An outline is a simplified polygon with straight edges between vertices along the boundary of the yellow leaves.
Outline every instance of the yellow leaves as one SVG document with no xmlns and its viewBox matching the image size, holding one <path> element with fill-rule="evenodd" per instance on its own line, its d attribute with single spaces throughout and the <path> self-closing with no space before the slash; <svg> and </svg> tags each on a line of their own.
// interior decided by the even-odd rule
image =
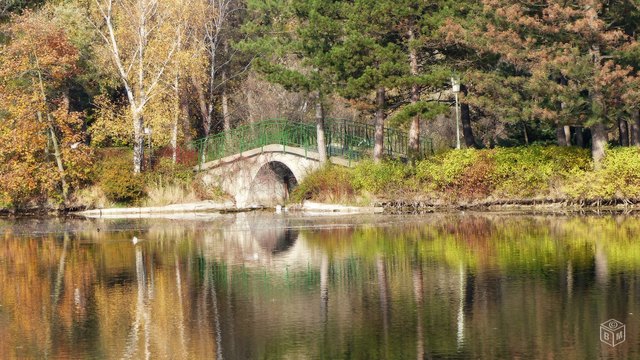
<svg viewBox="0 0 640 360">
<path fill-rule="evenodd" d="M 104 95 L 100 95 L 95 98 L 94 103 L 96 109 L 94 113 L 94 121 L 89 130 L 93 145 L 98 146 L 128 146 L 132 144 L 133 140 L 133 134 L 132 119 L 129 106 L 122 102 L 114 102 Z M 174 94 L 171 91 L 157 92 L 157 95 L 146 106 L 144 112 L 145 126 L 152 129 L 152 140 L 154 148 L 169 145 L 170 143 L 175 110 L 174 106 L 176 99 L 173 98 Z"/>
<path fill-rule="evenodd" d="M 25 72 L 25 76 L 35 76 L 34 72 L 38 71 L 53 82 L 49 85 L 58 85 L 57 83 L 63 81 L 77 73 L 78 69 L 77 64 L 79 57 L 78 51 L 68 40 L 63 29 L 58 28 L 43 18 L 32 12 L 26 12 L 25 14 L 14 18 L 10 30 L 11 41 L 10 45 L 5 47 L 6 54 L 2 54 L 5 59 L 9 59 L 8 64 L 0 71 L 0 75 L 8 73 Z"/>
<path fill-rule="evenodd" d="M 131 115 L 129 109 L 125 104 L 112 102 L 106 95 L 99 95 L 94 98 L 94 104 L 95 108 L 94 117 L 95 120 L 89 130 L 92 140 L 92 144 L 100 146 L 120 146 L 131 145 L 133 138 L 133 129 L 131 123 Z"/>
<path fill-rule="evenodd" d="M 78 73 L 78 51 L 67 39 L 63 30 L 34 13 L 28 12 L 15 18 L 10 32 L 11 39 L 0 51 L 0 120 L 0 191 L 3 203 L 18 206 L 33 202 L 45 201 L 54 197 L 61 191 L 62 174 L 56 166 L 55 157 L 58 152 L 53 144 L 57 143 L 68 183 L 74 187 L 88 178 L 84 169 L 89 168 L 91 152 L 82 143 L 84 139 L 82 114 L 70 112 L 64 99 L 69 80 Z"/>
</svg>

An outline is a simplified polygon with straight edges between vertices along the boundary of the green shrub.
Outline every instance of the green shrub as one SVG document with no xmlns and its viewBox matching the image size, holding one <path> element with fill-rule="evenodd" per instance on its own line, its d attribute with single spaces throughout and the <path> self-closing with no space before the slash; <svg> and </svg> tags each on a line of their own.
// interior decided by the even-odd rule
<svg viewBox="0 0 640 360">
<path fill-rule="evenodd" d="M 474 199 L 491 196 L 498 197 L 525 197 L 549 194 L 554 187 L 572 177 L 574 173 L 588 170 L 591 164 L 588 150 L 571 147 L 564 147 L 535 145 L 526 147 L 500 148 L 484 150 L 452 150 L 420 162 L 416 168 L 416 178 L 423 183 L 426 190 L 438 194 L 446 194 L 457 198 Z"/>
<path fill-rule="evenodd" d="M 495 164 L 495 168 L 492 175 L 493 180 L 496 185 L 496 196 L 531 196 L 548 194 L 553 183 L 561 182 L 565 180 L 577 171 L 585 170 L 590 167 L 590 156 L 588 150 L 572 147 L 544 146 L 535 145 L 535 146 L 507 148 L 496 148 L 490 152 Z"/>
<path fill-rule="evenodd" d="M 353 172 L 353 184 L 356 189 L 361 189 L 376 194 L 386 193 L 387 195 L 404 189 L 406 185 L 405 181 L 410 174 L 410 167 L 399 162 L 393 161 L 385 161 L 377 163 L 370 161 L 361 161 L 355 168 Z"/>
<path fill-rule="evenodd" d="M 356 192 L 352 183 L 353 170 L 339 166 L 327 165 L 318 170 L 307 175 L 304 179 L 292 192 L 290 197 L 293 202 L 301 202 L 305 200 L 312 200 L 334 202 L 353 202 Z"/>
<path fill-rule="evenodd" d="M 640 149 L 635 147 L 628 147 L 624 148 L 615 148 L 608 151 L 604 159 L 602 168 L 603 178 L 610 180 L 616 186 L 618 191 L 624 196 L 638 196 L 640 193 Z"/>
<path fill-rule="evenodd" d="M 466 170 L 475 162 L 478 157 L 479 151 L 474 149 L 457 150 L 445 152 L 419 162 L 416 167 L 416 175 L 417 179 L 425 184 L 428 190 L 443 190 L 449 187 L 460 185 L 463 180 L 463 176 Z"/>
<path fill-rule="evenodd" d="M 491 151 L 479 151 L 475 156 L 475 161 L 465 168 L 463 174 L 456 179 L 456 186 L 454 194 L 467 199 L 477 199 L 489 196 L 495 191 L 496 183 L 493 176 L 496 167 L 495 162 L 491 155 Z"/>
<path fill-rule="evenodd" d="M 112 156 L 103 158 L 97 165 L 97 180 L 105 195 L 109 200 L 117 202 L 135 202 L 145 196 L 145 178 L 143 174 L 134 175 L 132 169 L 132 160 L 131 153 L 126 156 Z"/>
<path fill-rule="evenodd" d="M 614 148 L 607 151 L 600 170 L 594 171 L 574 171 L 572 181 L 568 182 L 565 187 L 566 194 L 574 198 L 585 198 L 589 199 L 598 198 L 635 198 L 640 197 L 640 149 L 635 147 L 624 147 L 620 148 Z"/>
<path fill-rule="evenodd" d="M 192 167 L 180 163 L 174 164 L 171 158 L 160 158 L 159 162 L 154 167 L 151 172 L 146 175 L 149 182 L 156 186 L 181 184 L 188 185 L 193 181 L 194 175 L 194 171 Z"/>
</svg>

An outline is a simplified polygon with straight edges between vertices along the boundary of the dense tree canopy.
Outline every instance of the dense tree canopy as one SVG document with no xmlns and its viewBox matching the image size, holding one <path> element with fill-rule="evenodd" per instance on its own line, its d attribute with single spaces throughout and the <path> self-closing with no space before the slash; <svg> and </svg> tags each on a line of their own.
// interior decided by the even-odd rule
<svg viewBox="0 0 640 360">
<path fill-rule="evenodd" d="M 324 144 L 323 127 L 327 117 L 343 117 L 376 124 L 374 159 L 383 159 L 384 126 L 400 127 L 410 132 L 410 148 L 418 149 L 421 134 L 435 138 L 441 148 L 454 145 L 451 78 L 460 78 L 462 85 L 460 97 L 464 144 L 474 147 L 557 143 L 564 146 L 590 147 L 597 167 L 609 146 L 640 146 L 640 46 L 638 42 L 640 7 L 635 0 L 577 0 L 567 1 L 491 0 L 475 1 L 357 0 L 353 1 L 287 0 L 136 0 L 132 1 L 96 0 L 34 1 L 0 0 L 0 174 L 2 203 L 13 203 L 34 193 L 58 194 L 62 198 L 82 183 L 91 148 L 126 146 L 134 147 L 133 171 L 143 172 L 147 142 L 172 149 L 174 162 L 181 148 L 189 148 L 193 139 L 269 116 L 281 115 L 317 123 L 319 143 Z M 28 182 L 18 181 L 27 174 L 34 174 Z"/>
</svg>

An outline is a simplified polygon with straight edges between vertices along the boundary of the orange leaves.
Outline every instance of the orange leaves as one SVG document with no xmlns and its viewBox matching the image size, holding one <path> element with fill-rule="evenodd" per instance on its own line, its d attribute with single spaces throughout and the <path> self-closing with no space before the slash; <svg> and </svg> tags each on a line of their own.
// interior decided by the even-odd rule
<svg viewBox="0 0 640 360">
<path fill-rule="evenodd" d="M 621 15 L 613 12 L 602 0 L 579 0 L 568 2 L 557 0 L 483 0 L 488 23 L 476 33 L 483 38 L 477 43 L 480 48 L 497 56 L 502 67 L 511 70 L 504 76 L 523 79 L 523 86 L 517 89 L 527 101 L 533 117 L 542 120 L 573 123 L 587 119 L 596 119 L 604 123 L 614 118 L 631 105 L 637 105 L 640 95 L 637 90 L 638 78 L 629 69 L 616 63 L 621 50 L 635 48 L 637 42 L 625 34 L 621 28 L 611 26 L 617 22 L 610 18 Z M 503 101 L 493 97 L 494 102 Z"/>
<path fill-rule="evenodd" d="M 23 15 L 15 17 L 9 32 L 11 39 L 10 46 L 6 47 L 5 57 L 11 66 L 5 66 L 0 72 L 0 76 L 6 76 L 21 71 L 25 72 L 24 76 L 34 76 L 34 71 L 40 71 L 44 77 L 48 78 L 48 86 L 60 86 L 59 83 L 76 75 L 78 71 L 79 52 L 69 41 L 64 31 L 58 28 L 51 23 L 31 12 L 27 12 Z"/>
<path fill-rule="evenodd" d="M 444 24 L 438 29 L 439 33 L 443 36 L 445 43 L 452 45 L 462 43 L 464 37 L 468 36 L 467 31 L 457 22 L 450 18 L 449 18 L 444 21 Z"/>
<path fill-rule="evenodd" d="M 484 0 L 485 10 L 492 18 L 493 27 L 489 26 L 486 35 L 492 42 L 495 51 L 512 59 L 516 57 L 510 52 L 505 50 L 505 46 L 511 46 L 514 51 L 529 51 L 530 39 L 540 39 L 541 45 L 550 46 L 557 44 L 561 47 L 565 44 L 583 49 L 587 49 L 597 45 L 603 52 L 631 41 L 621 30 L 614 28 L 609 28 L 600 12 L 604 11 L 600 1 L 578 1 L 579 4 L 562 2 L 550 0 L 540 2 L 501 0 Z"/>
<path fill-rule="evenodd" d="M 91 152 L 82 143 L 85 139 L 82 114 L 70 112 L 65 99 L 69 83 L 78 72 L 78 51 L 67 38 L 63 30 L 56 27 L 45 18 L 34 13 L 27 12 L 23 15 L 15 17 L 9 32 L 10 41 L 0 49 L 0 114 L 0 206 L 21 206 L 58 198 L 62 190 L 63 177 L 67 178 L 67 184 L 74 186 L 85 180 L 90 163 Z M 62 170 L 55 162 L 56 157 L 62 161 Z"/>
</svg>

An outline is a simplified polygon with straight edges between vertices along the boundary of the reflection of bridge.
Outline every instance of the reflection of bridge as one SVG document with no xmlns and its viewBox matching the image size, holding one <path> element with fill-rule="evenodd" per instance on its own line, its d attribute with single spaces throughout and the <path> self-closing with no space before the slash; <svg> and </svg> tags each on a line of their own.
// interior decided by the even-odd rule
<svg viewBox="0 0 640 360">
<path fill-rule="evenodd" d="M 279 271 L 284 272 L 287 267 L 294 269 L 306 269 L 309 264 L 319 264 L 322 250 L 310 247 L 299 230 L 293 224 L 287 216 L 262 214 L 258 216 L 250 213 L 238 213 L 233 216 L 233 221 L 225 223 L 224 227 L 204 232 L 202 236 L 203 254 L 207 259 L 235 265 L 241 264 L 249 268 L 267 266 L 273 271 Z"/>
<path fill-rule="evenodd" d="M 242 126 L 195 141 L 199 158 L 198 170 L 207 172 L 204 177 L 205 183 L 218 185 L 225 191 L 234 196 L 238 207 L 253 205 L 273 205 L 280 202 L 287 197 L 288 191 L 304 178 L 308 172 L 318 168 L 320 164 L 317 140 L 316 125 L 279 119 L 273 119 Z M 325 125 L 326 149 L 332 163 L 344 166 L 351 166 L 353 162 L 368 157 L 373 149 L 375 129 L 373 125 L 341 120 L 328 120 Z M 384 132 L 384 150 L 387 157 L 405 159 L 409 153 L 408 137 L 405 132 L 387 127 Z M 432 151 L 432 142 L 428 139 L 421 139 L 419 155 L 423 156 Z"/>
</svg>

